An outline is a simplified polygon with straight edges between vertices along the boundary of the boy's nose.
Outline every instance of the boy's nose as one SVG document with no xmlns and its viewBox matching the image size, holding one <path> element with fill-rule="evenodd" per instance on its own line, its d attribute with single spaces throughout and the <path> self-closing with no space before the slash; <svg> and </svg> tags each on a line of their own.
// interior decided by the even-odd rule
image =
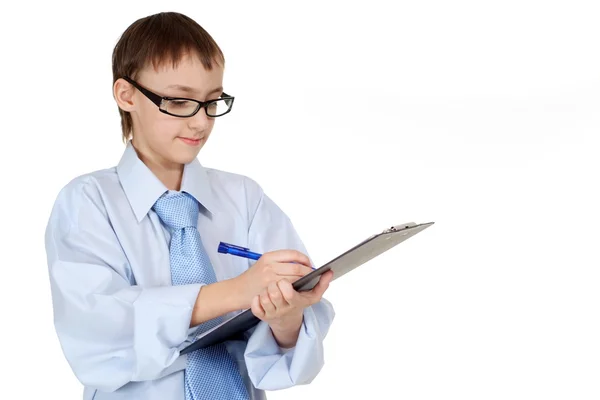
<svg viewBox="0 0 600 400">
<path fill-rule="evenodd" d="M 210 122 L 211 122 L 210 118 L 206 115 L 204 108 L 202 108 L 193 116 L 189 118 L 188 119 L 189 128 L 197 130 L 201 130 L 209 126 Z"/>
</svg>

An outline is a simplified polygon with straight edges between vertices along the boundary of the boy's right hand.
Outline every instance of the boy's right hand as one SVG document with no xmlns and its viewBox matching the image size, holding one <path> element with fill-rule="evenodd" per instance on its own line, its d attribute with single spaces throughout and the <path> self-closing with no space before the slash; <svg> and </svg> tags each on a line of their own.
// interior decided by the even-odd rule
<svg viewBox="0 0 600 400">
<path fill-rule="evenodd" d="M 312 267 L 309 258 L 303 253 L 293 250 L 278 250 L 276 251 L 264 253 L 256 263 L 238 277 L 234 278 L 240 301 L 243 309 L 250 308 L 252 299 L 259 294 L 273 282 L 278 283 L 280 280 L 285 279 L 292 283 L 308 273 L 312 272 Z"/>
</svg>

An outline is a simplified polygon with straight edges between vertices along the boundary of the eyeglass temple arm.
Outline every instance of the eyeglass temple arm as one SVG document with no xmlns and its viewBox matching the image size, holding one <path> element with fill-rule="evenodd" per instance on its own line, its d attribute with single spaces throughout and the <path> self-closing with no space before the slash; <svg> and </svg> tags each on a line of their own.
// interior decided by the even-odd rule
<svg viewBox="0 0 600 400">
<path fill-rule="evenodd" d="M 123 80 L 124 79 L 136 88 L 141 92 L 149 99 L 158 106 L 160 107 L 160 106 L 162 102 L 162 97 L 157 95 L 154 93 L 144 88 L 128 77 L 123 77 Z"/>
</svg>

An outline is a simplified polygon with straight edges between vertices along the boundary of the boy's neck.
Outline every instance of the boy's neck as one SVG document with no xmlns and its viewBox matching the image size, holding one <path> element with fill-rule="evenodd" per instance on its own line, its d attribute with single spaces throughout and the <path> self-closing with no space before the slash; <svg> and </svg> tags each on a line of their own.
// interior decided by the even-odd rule
<svg viewBox="0 0 600 400">
<path fill-rule="evenodd" d="M 178 191 L 180 191 L 184 165 L 172 163 L 165 160 L 159 160 L 157 156 L 153 156 L 148 152 L 143 151 L 132 142 L 132 144 L 139 158 L 168 189 Z"/>
<path fill-rule="evenodd" d="M 179 191 L 181 187 L 182 176 L 183 172 L 183 166 L 178 166 L 173 169 L 166 169 L 162 166 L 146 164 L 148 167 L 167 188 L 167 189 L 172 190 Z"/>
</svg>

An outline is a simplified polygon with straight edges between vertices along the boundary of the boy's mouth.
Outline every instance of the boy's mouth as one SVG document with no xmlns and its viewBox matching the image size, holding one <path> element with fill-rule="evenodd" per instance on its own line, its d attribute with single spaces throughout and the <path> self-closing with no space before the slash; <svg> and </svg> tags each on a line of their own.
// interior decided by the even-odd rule
<svg viewBox="0 0 600 400">
<path fill-rule="evenodd" d="M 199 145 L 202 139 L 203 138 L 195 139 L 187 138 L 183 137 L 179 137 L 179 139 L 180 139 L 185 143 L 192 146 L 195 146 Z"/>
</svg>

